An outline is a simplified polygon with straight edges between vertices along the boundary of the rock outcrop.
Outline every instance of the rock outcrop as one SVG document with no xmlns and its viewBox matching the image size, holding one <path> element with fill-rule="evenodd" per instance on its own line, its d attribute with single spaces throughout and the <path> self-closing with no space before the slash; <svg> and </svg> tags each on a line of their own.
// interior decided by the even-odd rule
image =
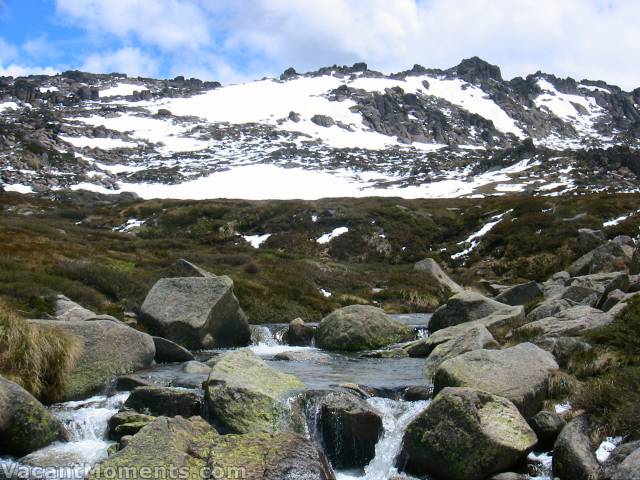
<svg viewBox="0 0 640 480">
<path fill-rule="evenodd" d="M 437 286 L 440 293 L 447 296 L 463 292 L 464 288 L 450 278 L 444 271 L 436 261 L 430 258 L 427 258 L 414 264 L 414 270 L 421 273 L 430 280 L 433 284 Z"/>
<path fill-rule="evenodd" d="M 586 417 L 582 416 L 574 419 L 563 428 L 554 445 L 553 468 L 553 474 L 561 479 L 584 480 L 592 480 L 598 477 L 600 467 L 594 454 L 595 449 L 589 436 L 589 425 Z"/>
<path fill-rule="evenodd" d="M 516 308 L 509 305 L 504 304 L 474 292 L 465 292 L 452 296 L 446 304 L 437 309 L 430 321 L 428 326 L 430 331 L 434 332 L 441 329 L 487 317 L 493 314 L 507 312 Z"/>
</svg>

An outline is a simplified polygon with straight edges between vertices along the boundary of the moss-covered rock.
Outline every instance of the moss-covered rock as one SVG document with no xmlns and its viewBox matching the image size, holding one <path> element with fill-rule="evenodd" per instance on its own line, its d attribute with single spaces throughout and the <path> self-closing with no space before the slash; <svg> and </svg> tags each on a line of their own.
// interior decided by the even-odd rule
<svg viewBox="0 0 640 480">
<path fill-rule="evenodd" d="M 121 323 L 104 320 L 72 322 L 68 322 L 41 320 L 34 320 L 29 322 L 41 327 L 61 329 L 70 333 L 80 341 L 82 352 L 67 380 L 62 395 L 62 400 L 73 400 L 89 396 L 102 390 L 112 378 L 149 367 L 153 362 L 155 354 L 155 346 L 151 336 L 133 329 Z"/>
<path fill-rule="evenodd" d="M 258 433 L 243 435 L 227 435 L 217 437 L 213 443 L 209 460 L 215 474 L 223 474 L 217 477 L 226 479 L 241 478 L 256 480 L 335 480 L 334 474 L 325 457 L 310 441 L 297 434 L 286 432 L 276 433 Z M 243 477 L 234 477 L 234 472 L 243 472 Z"/>
<path fill-rule="evenodd" d="M 316 342 L 319 347 L 329 350 L 360 351 L 380 348 L 409 339 L 413 334 L 413 329 L 393 319 L 380 309 L 371 306 L 353 305 L 334 311 L 322 320 L 316 334 Z"/>
<path fill-rule="evenodd" d="M 211 450 L 211 445 L 217 434 L 213 428 L 199 416 L 187 420 L 181 417 L 169 418 L 161 417 L 146 426 L 128 440 L 125 447 L 94 467 L 88 476 L 88 480 L 97 480 L 118 478 L 145 478 L 144 471 L 152 471 L 164 472 L 164 477 L 159 472 L 154 478 L 182 478 L 186 480 L 202 480 L 202 475 L 208 465 L 207 460 Z M 126 472 L 130 472 L 130 476 L 126 477 Z"/>
<path fill-rule="evenodd" d="M 406 471 L 419 475 L 427 475 L 450 480 L 480 480 L 492 474 L 507 470 L 525 457 L 537 442 L 536 436 L 513 404 L 506 399 L 477 390 L 465 388 L 445 388 L 433 401 L 408 427 L 404 437 L 401 459 Z"/>
<path fill-rule="evenodd" d="M 0 453 L 22 456 L 42 448 L 56 441 L 67 441 L 68 435 L 62 424 L 36 399 L 19 385 L 0 377 Z"/>
<path fill-rule="evenodd" d="M 198 391 L 181 388 L 177 388 L 156 386 L 144 386 L 135 388 L 125 403 L 125 407 L 130 408 L 144 414 L 156 416 L 165 416 L 169 417 L 180 416 L 187 418 L 194 416 L 199 416 L 202 412 L 203 401 L 202 396 Z"/>
<path fill-rule="evenodd" d="M 210 413 L 214 420 L 232 433 L 271 432 L 277 429 L 278 411 L 279 402 L 286 393 L 292 390 L 303 388 L 304 384 L 297 377 L 282 373 L 270 367 L 261 359 L 248 349 L 242 349 L 225 355 L 215 363 L 206 383 L 206 395 Z"/>
</svg>

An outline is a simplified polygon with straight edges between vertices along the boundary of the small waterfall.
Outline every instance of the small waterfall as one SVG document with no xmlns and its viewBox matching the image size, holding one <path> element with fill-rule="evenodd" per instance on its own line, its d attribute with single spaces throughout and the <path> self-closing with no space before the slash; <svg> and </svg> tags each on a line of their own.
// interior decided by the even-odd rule
<svg viewBox="0 0 640 480">
<path fill-rule="evenodd" d="M 251 338 L 252 344 L 249 348 L 258 355 L 272 356 L 282 352 L 289 351 L 309 350 L 312 347 L 300 347 L 290 346 L 286 343 L 284 338 L 288 328 L 287 324 L 274 324 L 269 326 L 263 325 L 251 325 Z"/>
<path fill-rule="evenodd" d="M 7 468 L 20 468 L 19 473 L 24 466 L 46 467 L 46 478 L 52 478 L 56 480 L 72 479 L 77 480 L 85 477 L 92 466 L 107 457 L 107 452 L 111 442 L 106 437 L 109 419 L 118 411 L 129 396 L 128 392 L 114 395 L 110 397 L 98 396 L 81 401 L 69 402 L 53 405 L 51 409 L 54 415 L 63 422 L 70 434 L 70 442 L 58 442 L 24 457 L 20 463 L 13 460 L 0 460 L 0 473 Z M 48 468 L 55 468 L 55 474 L 50 473 Z"/>
<path fill-rule="evenodd" d="M 365 468 L 364 476 L 353 476 L 349 473 L 337 472 L 337 480 L 387 480 L 398 473 L 395 467 L 395 463 L 400 451 L 405 430 L 408 426 L 428 405 L 429 401 L 410 402 L 376 397 L 368 399 L 368 403 L 383 414 L 383 422 L 384 432 L 382 437 L 377 443 L 373 460 Z"/>
</svg>

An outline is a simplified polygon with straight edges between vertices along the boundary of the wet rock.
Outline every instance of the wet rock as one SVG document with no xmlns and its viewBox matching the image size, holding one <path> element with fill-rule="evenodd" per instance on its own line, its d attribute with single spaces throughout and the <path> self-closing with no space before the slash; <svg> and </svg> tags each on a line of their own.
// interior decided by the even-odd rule
<svg viewBox="0 0 640 480">
<path fill-rule="evenodd" d="M 433 388 L 425 386 L 411 386 L 406 388 L 403 394 L 404 401 L 409 401 L 411 402 L 427 400 L 431 399 L 433 396 Z"/>
<path fill-rule="evenodd" d="M 277 410 L 279 401 L 290 391 L 304 387 L 303 383 L 294 376 L 282 373 L 270 367 L 262 360 L 250 351 L 245 349 L 232 352 L 223 356 L 214 364 L 205 386 L 209 410 L 213 420 L 232 433 L 269 432 L 276 430 L 278 415 Z"/>
<path fill-rule="evenodd" d="M 334 468 L 340 469 L 363 468 L 375 457 L 375 446 L 383 432 L 383 428 L 381 414 L 362 399 L 350 393 L 333 391 L 310 391 L 305 393 L 307 420 L 312 437 L 316 440 L 329 459 Z"/>
<path fill-rule="evenodd" d="M 589 437 L 589 425 L 586 417 L 582 416 L 574 419 L 563 428 L 554 445 L 553 466 L 553 475 L 563 479 L 582 480 L 591 480 L 598 477 L 598 473 L 600 468 L 594 453 L 595 449 Z"/>
<path fill-rule="evenodd" d="M 495 297 L 494 300 L 505 304 L 514 306 L 519 305 L 525 306 L 531 302 L 543 296 L 543 292 L 537 282 L 529 282 L 523 284 L 517 285 L 504 291 Z"/>
<path fill-rule="evenodd" d="M 0 453 L 13 455 L 19 457 L 43 448 L 54 442 L 68 440 L 68 434 L 61 422 L 34 397 L 19 385 L 0 376 L 0 436 L 2 440 L 0 444 Z"/>
<path fill-rule="evenodd" d="M 437 345 L 428 357 L 422 371 L 424 376 L 428 379 L 432 379 L 440 365 L 446 360 L 474 350 L 498 348 L 499 345 L 489 331 L 481 324 L 469 329 L 461 335 L 453 338 L 446 342 Z"/>
<path fill-rule="evenodd" d="M 132 410 L 122 410 L 111 417 L 108 422 L 108 431 L 109 438 L 115 441 L 120 441 L 123 436 L 134 435 L 141 429 L 148 424 L 154 421 L 155 417 L 139 413 Z"/>
<path fill-rule="evenodd" d="M 557 413 L 544 410 L 539 412 L 531 418 L 530 423 L 540 442 L 546 443 L 555 441 L 563 427 L 565 426 L 566 422 Z"/>
<path fill-rule="evenodd" d="M 481 295 L 473 292 L 465 292 L 452 296 L 446 304 L 437 309 L 429 323 L 429 327 L 430 331 L 434 332 L 441 329 L 467 322 L 477 320 L 502 311 L 508 310 L 512 307 Z"/>
<path fill-rule="evenodd" d="M 640 480 L 640 441 L 636 441 L 630 443 L 624 444 L 616 448 L 604 464 L 602 469 L 601 480 Z"/>
<path fill-rule="evenodd" d="M 501 350 L 478 350 L 469 352 L 445 361 L 438 369 L 434 377 L 434 392 L 437 393 L 445 387 L 466 387 L 478 389 L 507 398 L 514 403 L 526 418 L 530 418 L 541 410 L 542 404 L 547 394 L 549 375 L 559 367 L 551 354 L 530 343 L 524 343 L 513 347 Z"/>
<path fill-rule="evenodd" d="M 400 464 L 407 472 L 417 475 L 430 475 L 437 478 L 461 480 L 480 480 L 494 473 L 505 471 L 522 460 L 537 442 L 536 436 L 514 405 L 507 399 L 481 391 L 468 388 L 446 388 L 440 392 L 429 406 L 410 424 L 404 436 Z"/>
<path fill-rule="evenodd" d="M 168 339 L 154 336 L 152 337 L 156 348 L 155 361 L 158 363 L 164 363 L 185 362 L 194 360 L 194 356 L 190 351 Z"/>
<path fill-rule="evenodd" d="M 70 333 L 80 341 L 81 347 L 81 354 L 67 380 L 62 397 L 63 401 L 84 398 L 101 391 L 112 378 L 147 368 L 152 364 L 155 356 L 155 346 L 151 336 L 133 329 L 121 323 L 102 320 L 73 322 L 74 321 L 58 322 L 43 320 L 32 320 L 28 322 L 43 328 L 56 328 L 64 330 Z"/>
<path fill-rule="evenodd" d="M 423 273 L 432 283 L 436 285 L 443 294 L 450 295 L 460 293 L 464 291 L 464 289 L 447 275 L 436 261 L 430 258 L 427 258 L 414 264 L 414 270 Z"/>
<path fill-rule="evenodd" d="M 315 332 L 316 328 L 305 324 L 301 318 L 298 318 L 291 321 L 285 334 L 284 338 L 287 344 L 293 346 L 311 346 L 314 342 Z"/>
<path fill-rule="evenodd" d="M 127 375 L 121 376 L 116 379 L 116 390 L 121 391 L 131 391 L 137 387 L 146 386 L 152 386 L 151 382 L 137 375 L 133 374 L 131 375 Z"/>
<path fill-rule="evenodd" d="M 528 475 L 510 472 L 505 472 L 507 473 L 501 473 L 490 477 L 489 480 L 529 480 L 530 477 Z"/>
<path fill-rule="evenodd" d="M 125 403 L 125 407 L 147 415 L 172 417 L 179 416 L 187 418 L 200 415 L 202 411 L 202 397 L 198 392 L 181 388 L 177 388 L 153 386 L 147 387 L 138 387 L 134 389 Z"/>
<path fill-rule="evenodd" d="M 244 346 L 248 344 L 250 339 L 250 330 L 245 316 L 233 292 L 233 282 L 228 276 L 209 278 L 199 277 L 181 278 L 167 278 L 159 280 L 148 294 L 141 308 L 140 319 L 153 334 L 169 339 L 190 349 L 205 349 Z"/>
<path fill-rule="evenodd" d="M 414 333 L 413 329 L 393 319 L 380 309 L 371 306 L 353 305 L 336 310 L 322 320 L 316 333 L 316 342 L 319 347 L 328 350 L 342 350 L 353 351 L 377 349 L 391 344 L 398 343 L 411 337 Z"/>
</svg>

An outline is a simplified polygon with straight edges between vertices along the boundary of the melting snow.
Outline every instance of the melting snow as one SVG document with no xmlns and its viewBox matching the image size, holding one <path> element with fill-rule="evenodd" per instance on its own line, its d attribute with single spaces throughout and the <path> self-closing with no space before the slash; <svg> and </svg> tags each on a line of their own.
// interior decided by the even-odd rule
<svg viewBox="0 0 640 480">
<path fill-rule="evenodd" d="M 7 109 L 12 109 L 17 110 L 19 107 L 17 103 L 13 102 L 3 102 L 5 103 L 0 103 L 0 112 L 1 112 Z"/>
<path fill-rule="evenodd" d="M 324 234 L 315 241 L 320 244 L 325 244 L 329 243 L 332 239 L 342 235 L 348 232 L 350 230 L 346 227 L 339 227 L 335 229 L 332 232 Z"/>
<path fill-rule="evenodd" d="M 637 210 L 637 211 L 629 213 L 630 214 L 623 215 L 614 219 L 607 221 L 603 223 L 603 227 L 610 227 L 615 226 L 621 223 L 631 217 L 639 213 L 640 213 L 640 210 Z"/>
<path fill-rule="evenodd" d="M 135 219 L 135 218 L 133 219 L 129 219 L 125 224 L 118 227 L 113 228 L 113 231 L 120 232 L 128 232 L 134 229 L 141 227 L 145 222 L 144 220 Z"/>
<path fill-rule="evenodd" d="M 242 238 L 249 243 L 250 243 L 253 248 L 258 249 L 268 238 L 272 236 L 272 234 L 266 234 L 262 235 L 242 235 Z"/>
<path fill-rule="evenodd" d="M 331 292 L 326 290 L 322 288 L 319 289 L 319 290 L 322 295 L 326 298 L 328 298 L 332 296 L 332 294 Z"/>
<path fill-rule="evenodd" d="M 5 191 L 10 192 L 15 192 L 25 194 L 29 193 L 33 193 L 33 190 L 31 186 L 24 185 L 20 184 L 5 184 L 7 185 L 2 185 L 2 187 Z"/>
</svg>

